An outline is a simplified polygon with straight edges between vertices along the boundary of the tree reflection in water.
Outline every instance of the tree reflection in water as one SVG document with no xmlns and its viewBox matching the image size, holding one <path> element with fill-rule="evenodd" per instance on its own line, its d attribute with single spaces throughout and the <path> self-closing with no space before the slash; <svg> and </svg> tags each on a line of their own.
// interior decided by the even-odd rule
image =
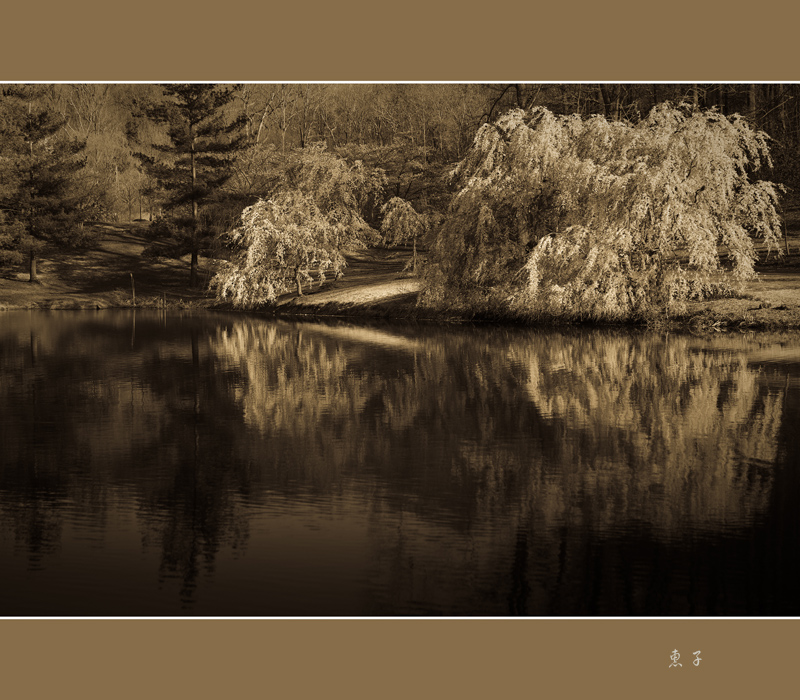
<svg viewBox="0 0 800 700">
<path fill-rule="evenodd" d="M 29 566 L 46 567 L 78 520 L 108 533 L 117 512 L 132 510 L 145 552 L 160 551 L 156 579 L 162 591 L 148 594 L 162 601 L 175 581 L 182 611 L 192 614 L 307 614 L 604 615 L 797 614 L 785 577 L 798 574 L 798 531 L 791 514 L 797 506 L 795 430 L 800 372 L 791 359 L 793 336 L 710 338 L 583 330 L 554 332 L 502 327 L 438 328 L 415 326 L 296 323 L 229 315 L 170 315 L 138 311 L 132 348 L 130 313 L 10 314 L 0 333 L 0 441 L 0 515 L 3 531 L 28 552 Z M 281 542 L 274 533 L 295 518 L 303 541 Z M 304 550 L 308 559 L 281 573 L 291 547 Z M 332 547 L 319 528 L 349 533 Z M 42 608 L 59 610 L 57 591 Z M 103 609 L 115 615 L 113 591 Z M 136 615 L 149 613 L 146 597 Z"/>
</svg>

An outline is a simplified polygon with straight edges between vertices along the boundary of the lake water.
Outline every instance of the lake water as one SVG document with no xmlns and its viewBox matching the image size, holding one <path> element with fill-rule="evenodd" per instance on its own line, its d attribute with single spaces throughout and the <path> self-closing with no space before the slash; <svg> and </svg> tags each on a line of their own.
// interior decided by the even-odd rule
<svg viewBox="0 0 800 700">
<path fill-rule="evenodd" d="M 720 334 L 712 338 L 642 332 L 279 321 L 243 315 L 143 311 L 7 312 L 0 314 L 0 616 L 406 616 L 795 616 L 800 614 L 800 338 L 791 334 Z"/>
</svg>

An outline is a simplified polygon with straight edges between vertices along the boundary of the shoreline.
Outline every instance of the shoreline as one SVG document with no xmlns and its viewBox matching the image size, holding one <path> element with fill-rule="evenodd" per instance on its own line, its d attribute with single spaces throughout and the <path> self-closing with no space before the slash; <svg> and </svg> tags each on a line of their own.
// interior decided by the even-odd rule
<svg viewBox="0 0 800 700">
<path fill-rule="evenodd" d="M 0 297 L 0 312 L 32 310 L 49 311 L 130 309 L 198 310 L 246 313 L 279 318 L 377 320 L 456 324 L 485 323 L 537 327 L 646 328 L 653 325 L 642 322 L 607 322 L 551 319 L 539 321 L 526 321 L 512 315 L 469 314 L 418 306 L 416 291 L 390 295 L 385 298 L 376 297 L 369 301 L 317 300 L 314 293 L 302 297 L 287 295 L 273 306 L 256 309 L 238 309 L 229 304 L 220 304 L 214 297 L 198 295 L 168 299 L 164 296 L 141 297 L 134 306 L 131 298 L 121 299 L 120 291 L 87 293 L 57 292 L 42 299 L 33 299 L 25 303 L 9 302 Z M 659 322 L 658 327 L 678 331 L 703 332 L 800 330 L 800 291 L 794 294 L 794 303 L 784 300 L 790 290 L 777 290 L 777 294 L 752 292 L 744 296 L 690 303 L 687 313 Z M 780 296 L 779 300 L 770 300 L 770 296 Z M 351 294 L 360 287 L 350 287 Z M 796 274 L 798 286 L 800 274 Z"/>
<path fill-rule="evenodd" d="M 90 250 L 57 254 L 40 262 L 40 284 L 31 284 L 19 267 L 0 276 L 0 311 L 31 310 L 89 310 L 123 308 L 178 309 L 234 311 L 286 318 L 343 318 L 445 323 L 490 323 L 547 327 L 588 327 L 645 328 L 649 326 L 693 332 L 800 330 L 800 251 L 795 243 L 793 254 L 756 265 L 760 277 L 746 284 L 741 295 L 689 303 L 685 314 L 654 323 L 634 322 L 607 322 L 552 319 L 526 320 L 513 313 L 475 312 L 456 309 L 436 309 L 418 305 L 421 282 L 404 269 L 411 258 L 410 248 L 377 248 L 349 252 L 344 278 L 308 287 L 302 296 L 292 293 L 282 295 L 274 305 L 252 310 L 235 309 L 231 304 L 221 304 L 206 290 L 190 289 L 186 284 L 188 260 L 155 260 L 143 258 L 140 253 L 146 242 L 141 224 L 97 224 L 98 244 Z M 208 282 L 212 269 L 206 260 L 200 269 Z"/>
</svg>

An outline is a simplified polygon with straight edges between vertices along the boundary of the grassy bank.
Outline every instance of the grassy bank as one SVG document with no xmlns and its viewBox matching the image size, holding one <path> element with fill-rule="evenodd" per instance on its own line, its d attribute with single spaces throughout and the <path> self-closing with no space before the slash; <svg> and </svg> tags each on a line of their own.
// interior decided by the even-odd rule
<svg viewBox="0 0 800 700">
<path fill-rule="evenodd" d="M 189 266 L 187 261 L 162 261 L 143 257 L 141 253 L 147 242 L 143 235 L 146 224 L 97 224 L 93 228 L 97 244 L 90 249 L 79 251 L 62 251 L 42 257 L 38 265 L 39 284 L 28 283 L 28 271 L 24 266 L 0 269 L 0 309 L 90 309 L 132 306 L 135 302 L 137 306 L 209 306 L 214 302 L 205 291 L 188 288 Z"/>
<path fill-rule="evenodd" d="M 0 310 L 19 309 L 88 309 L 130 307 L 146 307 L 169 308 L 222 308 L 206 289 L 194 290 L 188 287 L 189 261 L 160 261 L 142 257 L 141 252 L 144 247 L 143 224 L 111 225 L 96 225 L 97 243 L 92 249 L 76 253 L 61 252 L 39 263 L 40 284 L 30 284 L 24 268 L 6 269 L 0 273 Z M 372 249 L 350 254 L 344 279 L 306 288 L 304 295 L 285 294 L 269 312 L 280 316 L 388 318 L 447 321 L 515 321 L 501 313 L 477 313 L 472 310 L 436 310 L 417 306 L 421 282 L 404 270 L 410 258 L 410 249 Z M 765 251 L 761 251 L 762 261 L 757 267 L 759 278 L 747 284 L 741 296 L 690 303 L 685 315 L 670 320 L 670 325 L 696 330 L 751 330 L 800 329 L 800 236 L 790 230 L 790 254 L 767 259 Z M 201 261 L 201 279 L 208 281 L 212 270 Z"/>
</svg>

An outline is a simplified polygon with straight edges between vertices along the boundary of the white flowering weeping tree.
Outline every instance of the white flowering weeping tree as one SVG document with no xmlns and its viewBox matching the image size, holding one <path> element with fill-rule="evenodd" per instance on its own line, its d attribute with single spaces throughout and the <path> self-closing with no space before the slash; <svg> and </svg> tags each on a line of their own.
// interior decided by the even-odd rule
<svg viewBox="0 0 800 700">
<path fill-rule="evenodd" d="M 351 164 L 326 151 L 323 146 L 315 146 L 296 152 L 283 168 L 272 196 L 260 199 L 242 212 L 239 226 L 227 235 L 234 250 L 231 260 L 222 262 L 210 285 L 220 301 L 230 301 L 238 308 L 252 308 L 274 302 L 279 295 L 295 289 L 299 295 L 303 295 L 303 285 L 317 279 L 321 285 L 329 274 L 340 277 L 346 265 L 345 250 L 363 247 L 369 242 L 377 240 L 378 234 L 365 220 L 361 213 L 366 203 L 380 195 L 383 181 L 382 173 L 366 169 L 360 162 Z"/>
<path fill-rule="evenodd" d="M 381 231 L 387 244 L 394 245 L 411 242 L 413 247 L 412 259 L 409 264 L 411 271 L 416 272 L 418 267 L 417 254 L 417 243 L 425 235 L 429 227 L 428 217 L 424 214 L 418 212 L 409 201 L 399 197 L 393 197 L 381 207 L 383 218 L 381 225 Z"/>
<path fill-rule="evenodd" d="M 752 129 L 743 118 L 666 104 L 655 107 L 640 123 L 610 122 L 602 117 L 557 116 L 540 107 L 526 113 L 518 109 L 479 129 L 472 150 L 452 173 L 460 188 L 452 202 L 447 220 L 429 256 L 427 297 L 436 302 L 455 290 L 468 300 L 501 303 L 518 314 L 627 320 L 680 311 L 689 298 L 701 298 L 754 276 L 754 237 L 762 237 L 768 246 L 779 251 L 780 221 L 776 211 L 778 187 L 750 176 L 763 165 L 771 165 L 766 134 Z"/>
</svg>

